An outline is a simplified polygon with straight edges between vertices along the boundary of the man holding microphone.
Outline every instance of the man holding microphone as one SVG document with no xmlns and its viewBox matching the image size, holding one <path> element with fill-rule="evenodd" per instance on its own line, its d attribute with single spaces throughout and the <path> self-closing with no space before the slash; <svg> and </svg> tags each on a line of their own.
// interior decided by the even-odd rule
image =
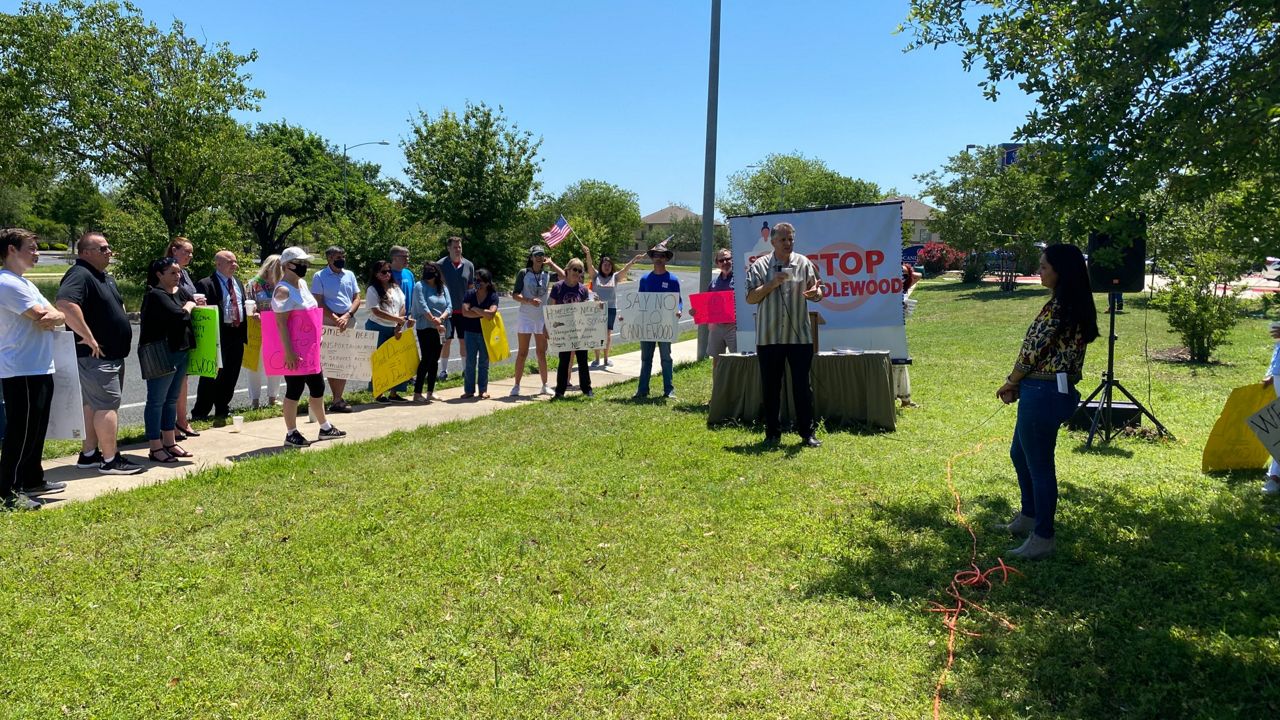
<svg viewBox="0 0 1280 720">
<path fill-rule="evenodd" d="M 796 430 L 800 435 L 804 446 L 816 448 L 822 444 L 814 435 L 813 400 L 810 379 L 813 353 L 812 336 L 806 302 L 819 302 L 823 295 L 817 270 L 806 256 L 793 252 L 795 229 L 790 223 L 779 222 L 769 232 L 773 252 L 756 259 L 747 272 L 747 303 L 756 306 L 757 353 L 761 373 L 767 444 L 777 444 L 781 439 L 781 390 L 787 364 L 791 367 L 793 395 L 796 407 Z"/>
</svg>

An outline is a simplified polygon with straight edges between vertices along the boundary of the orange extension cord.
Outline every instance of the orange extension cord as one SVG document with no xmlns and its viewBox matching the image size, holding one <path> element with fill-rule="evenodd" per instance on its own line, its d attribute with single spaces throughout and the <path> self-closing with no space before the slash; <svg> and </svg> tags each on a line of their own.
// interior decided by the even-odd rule
<svg viewBox="0 0 1280 720">
<path fill-rule="evenodd" d="M 971 552 L 968 569 L 957 571 L 944 593 L 953 601 L 945 605 L 939 602 L 931 602 L 929 611 L 940 613 L 948 633 L 946 663 L 935 686 L 933 705 L 933 719 L 941 719 L 941 697 L 950 671 L 954 664 L 957 635 L 961 633 L 971 637 L 979 637 L 980 633 L 961 630 L 958 626 L 960 618 L 970 609 L 975 609 L 998 621 L 1008 630 L 1016 629 L 1011 622 L 971 599 L 972 595 L 985 595 L 993 586 L 992 575 L 998 575 L 1001 584 L 1006 583 L 1010 573 L 1022 574 L 998 557 L 996 565 L 983 572 L 977 564 L 977 538 L 972 526 L 966 521 L 960 496 L 953 481 L 953 468 L 956 460 L 979 453 L 985 444 L 996 440 L 991 438 L 949 458 L 946 467 L 946 481 L 954 500 L 954 511 L 957 521 L 971 536 Z"/>
</svg>

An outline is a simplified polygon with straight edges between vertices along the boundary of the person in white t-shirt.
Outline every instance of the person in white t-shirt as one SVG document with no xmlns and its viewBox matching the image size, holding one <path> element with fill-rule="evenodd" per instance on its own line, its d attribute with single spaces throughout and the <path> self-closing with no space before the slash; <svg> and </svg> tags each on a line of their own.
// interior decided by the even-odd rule
<svg viewBox="0 0 1280 720">
<path fill-rule="evenodd" d="M 540 245 L 534 245 L 530 249 L 527 259 L 527 266 L 517 274 L 511 297 L 518 303 L 516 332 L 518 341 L 514 369 L 514 384 L 510 392 L 512 398 L 521 394 L 520 384 L 532 337 L 535 344 L 535 350 L 541 382 L 541 395 L 552 395 L 549 385 L 546 353 L 548 338 L 545 328 L 544 309 L 550 290 L 550 275 L 548 267 L 564 278 L 564 271 L 548 256 L 546 248 Z"/>
<path fill-rule="evenodd" d="M 393 277 L 390 262 L 377 260 L 370 265 L 367 283 L 365 304 L 370 310 L 370 316 L 365 325 L 364 329 L 378 333 L 378 347 L 392 338 L 399 338 L 403 330 L 414 325 L 412 318 L 408 317 L 406 310 L 406 297 L 397 279 Z M 392 389 L 387 395 L 375 397 L 375 401 L 382 403 L 392 402 L 401 403 L 409 401 L 399 393 L 407 391 L 408 381 Z"/>
<path fill-rule="evenodd" d="M 38 262 L 38 238 L 33 232 L 19 228 L 0 228 L 0 251 L 3 255 L 3 267 L 0 271 L 0 384 L 3 388 L 8 418 L 6 432 L 0 451 L 0 501 L 5 509 L 37 509 L 41 506 L 29 496 L 65 489 L 65 483 L 45 481 L 41 461 L 53 397 L 53 338 L 50 332 L 63 327 L 64 317 L 24 275 Z"/>
</svg>

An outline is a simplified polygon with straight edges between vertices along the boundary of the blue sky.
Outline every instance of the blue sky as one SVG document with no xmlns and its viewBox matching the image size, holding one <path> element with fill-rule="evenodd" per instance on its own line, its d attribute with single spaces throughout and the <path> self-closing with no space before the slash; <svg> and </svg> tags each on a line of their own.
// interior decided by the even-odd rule
<svg viewBox="0 0 1280 720">
<path fill-rule="evenodd" d="M 541 182 L 553 194 L 583 177 L 606 180 L 638 193 L 643 214 L 679 201 L 699 210 L 702 202 L 710 0 L 606 0 L 351 2 L 134 0 L 148 18 L 164 27 L 176 16 L 193 36 L 228 42 L 238 53 L 256 49 L 260 58 L 249 66 L 254 85 L 267 93 L 256 121 L 284 119 L 311 129 L 337 145 L 387 139 L 393 145 L 358 147 L 351 155 L 380 164 L 387 175 L 402 176 L 403 157 L 399 144 L 417 110 L 461 109 L 467 100 L 503 106 L 509 119 L 543 138 Z M 722 20 L 717 193 L 723 192 L 725 177 L 772 152 L 798 151 L 824 160 L 836 171 L 911 193 L 919 189 L 913 175 L 935 168 L 967 144 L 1006 142 L 1033 103 L 1013 85 L 1007 85 L 998 104 L 982 99 L 977 75 L 962 72 L 957 49 L 902 51 L 910 37 L 892 34 L 907 12 L 907 0 L 792 0 L 788 3 L 724 0 Z M 0 0 L 0 8 L 12 12 L 19 3 Z"/>
</svg>

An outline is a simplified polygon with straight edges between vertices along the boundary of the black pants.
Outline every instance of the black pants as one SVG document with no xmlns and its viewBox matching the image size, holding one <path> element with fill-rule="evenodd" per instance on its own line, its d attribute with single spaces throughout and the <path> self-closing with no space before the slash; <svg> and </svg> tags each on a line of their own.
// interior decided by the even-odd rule
<svg viewBox="0 0 1280 720">
<path fill-rule="evenodd" d="M 793 395 L 796 411 L 795 431 L 807 439 L 813 432 L 813 399 L 810 382 L 810 374 L 814 349 L 811 344 L 777 344 L 757 346 L 757 350 L 762 382 L 764 413 L 767 435 L 779 435 L 781 431 L 781 394 L 786 365 L 790 365 Z"/>
<path fill-rule="evenodd" d="M 555 396 L 563 396 L 568 386 L 572 359 L 576 356 L 576 360 L 579 373 L 579 383 L 581 391 L 585 394 L 591 391 L 591 384 L 588 363 L 588 354 L 586 350 L 560 352 L 556 377 Z"/>
<path fill-rule="evenodd" d="M 425 378 L 428 394 L 433 393 L 438 373 L 438 365 L 441 352 L 441 334 L 433 326 L 426 329 L 420 329 L 416 331 L 419 345 L 422 355 L 416 373 L 414 388 L 415 394 L 421 394 Z"/>
<path fill-rule="evenodd" d="M 41 461 L 49 420 L 54 386 L 53 375 L 35 375 L 6 378 L 1 380 L 6 408 L 7 426 L 3 442 L 0 446 L 0 498 L 7 500 L 14 498 L 17 492 L 42 484 L 44 476 Z"/>
<path fill-rule="evenodd" d="M 191 411 L 192 417 L 203 418 L 207 417 L 212 409 L 215 416 L 224 417 L 228 415 L 241 369 L 245 346 L 242 328 L 234 328 L 228 324 L 221 324 L 220 329 L 220 338 L 223 366 L 214 378 L 201 377 L 198 383 L 196 401 Z"/>
<path fill-rule="evenodd" d="M 325 390 L 325 382 L 322 372 L 308 375 L 296 376 L 285 376 L 286 388 L 285 399 L 296 402 L 301 399 L 304 388 L 310 391 L 310 398 L 323 398 Z"/>
</svg>

